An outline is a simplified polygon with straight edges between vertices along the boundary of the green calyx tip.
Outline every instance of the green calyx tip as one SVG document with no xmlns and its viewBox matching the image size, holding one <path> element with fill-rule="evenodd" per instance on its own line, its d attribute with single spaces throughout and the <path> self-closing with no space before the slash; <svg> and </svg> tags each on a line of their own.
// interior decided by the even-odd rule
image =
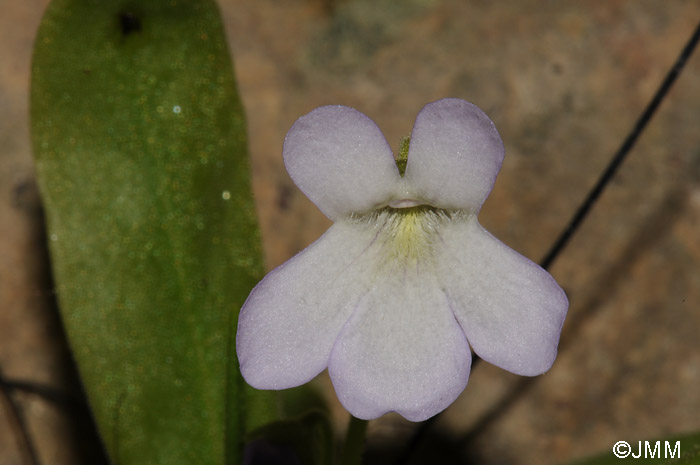
<svg viewBox="0 0 700 465">
<path fill-rule="evenodd" d="M 410 136 L 406 136 L 401 139 L 399 151 L 396 161 L 397 166 L 399 170 L 401 176 L 403 176 L 405 172 L 408 158 L 408 153 L 410 141 Z"/>
</svg>

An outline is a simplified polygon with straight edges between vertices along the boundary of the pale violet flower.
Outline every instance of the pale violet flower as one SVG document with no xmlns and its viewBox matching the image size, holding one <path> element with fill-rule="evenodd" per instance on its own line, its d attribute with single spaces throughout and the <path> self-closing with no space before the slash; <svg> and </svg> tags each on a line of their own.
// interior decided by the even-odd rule
<svg viewBox="0 0 700 465">
<path fill-rule="evenodd" d="M 296 184 L 334 223 L 320 239 L 268 275 L 255 287 L 240 312 L 237 339 L 237 352 L 243 377 L 251 386 L 262 389 L 285 389 L 306 383 L 327 368 L 340 401 L 353 416 L 368 420 L 394 410 L 411 421 L 425 420 L 449 406 L 465 388 L 470 371 L 471 349 L 486 361 L 517 374 L 531 376 L 548 371 L 554 360 L 568 301 L 563 291 L 545 270 L 497 240 L 478 223 L 477 214 L 493 186 L 504 156 L 504 147 L 494 124 L 478 107 L 459 99 L 445 99 L 426 105 L 418 114 L 411 136 L 403 177 L 382 132 L 366 115 L 344 106 L 323 106 L 298 119 L 285 138 L 283 153 L 286 168 Z"/>
</svg>

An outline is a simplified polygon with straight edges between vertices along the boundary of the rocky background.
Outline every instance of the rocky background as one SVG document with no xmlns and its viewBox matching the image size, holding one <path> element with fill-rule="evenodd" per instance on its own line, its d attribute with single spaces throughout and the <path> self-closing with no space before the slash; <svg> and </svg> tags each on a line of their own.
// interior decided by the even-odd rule
<svg viewBox="0 0 700 465">
<path fill-rule="evenodd" d="M 352 105 L 378 122 L 395 151 L 423 104 L 444 97 L 460 97 L 478 104 L 494 121 L 506 144 L 507 156 L 493 192 L 480 214 L 481 223 L 507 244 L 537 261 L 544 255 L 635 122 L 700 19 L 700 4 L 692 0 L 485 1 L 481 0 L 220 0 L 244 104 L 247 110 L 253 181 L 269 268 L 276 267 L 317 238 L 330 222 L 298 191 L 284 170 L 281 155 L 282 140 L 295 119 L 322 104 Z M 569 296 L 571 304 L 558 359 L 550 373 L 525 380 L 484 363 L 474 368 L 467 391 L 434 423 L 413 454 L 412 463 L 425 463 L 419 454 L 438 450 L 442 456 L 437 463 L 554 464 L 610 449 L 617 440 L 632 441 L 700 429 L 700 85 L 700 52 L 696 52 L 622 169 L 551 270 Z M 99 464 L 101 453 L 80 391 L 55 306 L 29 141 L 28 110 L 29 74 L 33 38 L 47 0 L 0 0 L 0 368 L 3 391 L 20 407 L 18 412 L 0 395 L 0 465 L 24 464 L 29 453 L 18 439 L 19 431 L 28 431 L 40 464 Z M 417 426 L 392 414 L 370 423 L 367 463 L 396 460 Z M 315 383 L 325 392 L 340 430 L 348 419 L 323 374 Z"/>
</svg>

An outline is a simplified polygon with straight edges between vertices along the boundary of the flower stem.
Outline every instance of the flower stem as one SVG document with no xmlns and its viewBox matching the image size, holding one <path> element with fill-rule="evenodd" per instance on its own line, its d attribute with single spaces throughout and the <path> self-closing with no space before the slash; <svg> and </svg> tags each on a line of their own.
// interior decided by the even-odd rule
<svg viewBox="0 0 700 465">
<path fill-rule="evenodd" d="M 341 465 L 360 465 L 362 462 L 362 457 L 364 450 L 365 436 L 368 420 L 362 420 L 355 417 L 351 416 L 347 432 L 343 451 L 341 459 Z"/>
</svg>

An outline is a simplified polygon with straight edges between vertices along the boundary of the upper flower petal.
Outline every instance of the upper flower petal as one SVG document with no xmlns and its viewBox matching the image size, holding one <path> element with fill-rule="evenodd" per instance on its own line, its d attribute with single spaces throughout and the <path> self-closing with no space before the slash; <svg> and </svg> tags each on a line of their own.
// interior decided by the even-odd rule
<svg viewBox="0 0 700 465">
<path fill-rule="evenodd" d="M 453 402 L 466 386 L 470 370 L 471 356 L 465 336 L 449 309 L 446 296 L 441 292 L 433 274 L 403 270 L 407 272 L 382 276 L 374 288 L 359 301 L 353 315 L 341 332 L 331 354 L 329 372 L 339 399 L 345 408 L 354 416 L 363 419 L 372 419 L 394 410 L 411 421 L 422 421 L 442 411 Z"/>
<path fill-rule="evenodd" d="M 435 207 L 450 209 L 462 209 L 474 212 L 478 211 L 493 187 L 504 157 L 504 145 L 493 123 L 484 112 L 474 105 L 459 99 L 447 98 L 426 105 L 418 114 L 413 129 L 410 142 L 405 177 L 406 183 L 412 188 L 412 195 Z"/>
<path fill-rule="evenodd" d="M 316 242 L 284 264 L 272 271 L 254 288 L 241 310 L 236 341 L 238 358 L 242 375 L 251 386 L 261 389 L 282 389 L 297 386 L 310 380 L 326 368 L 334 341 L 360 299 L 369 290 L 362 276 L 363 263 L 358 258 L 374 238 L 375 231 L 341 222 L 335 224 Z"/>
<path fill-rule="evenodd" d="M 364 213 L 391 199 L 397 188 L 400 177 L 390 146 L 376 124 L 364 114 L 352 108 L 341 106 L 323 106 L 296 120 L 286 137 L 283 148 L 284 161 L 288 172 L 296 184 L 318 207 L 325 215 L 334 220 L 350 213 Z"/>
<path fill-rule="evenodd" d="M 568 301 L 565 294 L 549 273 L 530 260 L 511 249 L 490 234 L 473 217 L 466 221 L 454 222 L 441 230 L 440 237 L 444 245 L 438 258 L 440 281 L 448 295 L 455 315 L 475 352 L 486 361 L 519 375 L 534 376 L 547 371 L 555 359 L 561 330 L 568 307 Z"/>
</svg>

